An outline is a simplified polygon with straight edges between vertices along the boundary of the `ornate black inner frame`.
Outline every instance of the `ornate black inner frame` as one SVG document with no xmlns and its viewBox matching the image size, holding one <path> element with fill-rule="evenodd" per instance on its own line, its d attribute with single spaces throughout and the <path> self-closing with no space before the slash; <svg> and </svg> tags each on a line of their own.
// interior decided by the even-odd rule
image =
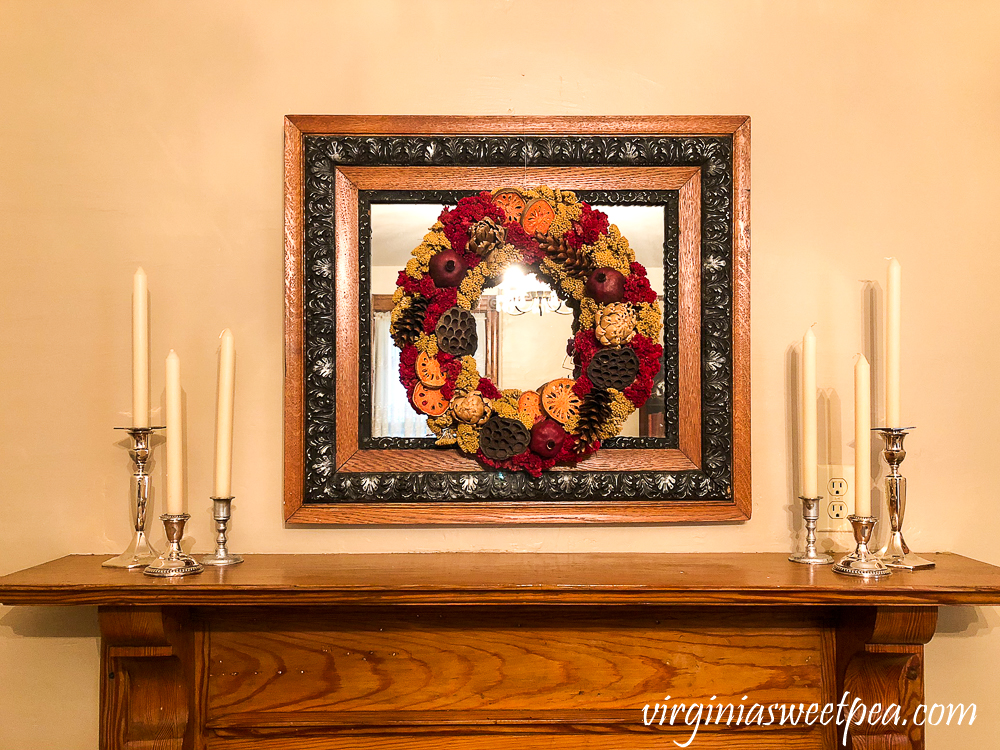
<svg viewBox="0 0 1000 750">
<path fill-rule="evenodd" d="M 295 395 L 286 378 L 286 518 L 295 523 L 515 522 L 578 522 L 670 520 L 698 520 L 740 520 L 750 517 L 748 379 L 749 118 L 651 118 L 632 129 L 642 131 L 666 122 L 665 133 L 503 135 L 524 125 L 516 121 L 509 131 L 486 118 L 488 134 L 453 134 L 455 117 L 443 133 L 404 134 L 407 123 L 428 118 L 380 118 L 392 126 L 372 133 L 359 131 L 358 118 L 299 117 L 286 119 L 286 194 L 286 260 L 301 276 L 299 288 L 286 287 L 290 309 L 285 322 L 301 311 L 301 419 L 300 446 L 288 443 L 289 427 L 296 427 Z M 337 313 L 336 256 L 338 211 L 335 181 L 339 170 L 354 167 L 547 167 L 695 167 L 700 175 L 700 468 L 682 471 L 608 470 L 552 470 L 535 479 L 520 471 L 408 471 L 391 466 L 375 472 L 341 471 L 337 460 Z M 432 202 L 452 205 L 471 190 L 357 190 L 357 223 L 360 336 L 357 420 L 351 417 L 360 446 L 368 450 L 426 448 L 426 442 L 371 437 L 370 266 L 371 204 L 382 202 Z M 676 405 L 677 317 L 677 191 L 668 190 L 573 190 L 593 205 L 637 204 L 665 206 L 664 295 L 666 403 Z M 668 407 L 666 438 L 616 438 L 601 453 L 629 447 L 676 447 L 677 411 Z M 627 514 L 609 510 L 614 502 L 629 506 Z M 419 504 L 421 512 L 406 512 L 407 504 Z M 435 513 L 436 503 L 455 511 Z M 743 409 L 734 415 L 734 396 Z M 734 356 L 740 361 L 734 384 Z"/>
</svg>

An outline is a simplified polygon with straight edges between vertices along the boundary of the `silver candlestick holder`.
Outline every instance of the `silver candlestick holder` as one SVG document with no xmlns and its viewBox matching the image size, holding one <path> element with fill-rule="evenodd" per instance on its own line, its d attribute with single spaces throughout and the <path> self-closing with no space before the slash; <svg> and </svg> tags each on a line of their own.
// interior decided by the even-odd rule
<svg viewBox="0 0 1000 750">
<path fill-rule="evenodd" d="M 228 566 L 243 563 L 243 557 L 229 552 L 227 545 L 228 524 L 230 520 L 233 497 L 212 497 L 213 505 L 213 517 L 216 523 L 217 536 L 216 541 L 216 549 L 214 554 L 202 556 L 201 560 L 202 564 L 212 566 Z"/>
<path fill-rule="evenodd" d="M 875 578 L 889 576 L 892 572 L 868 547 L 877 520 L 876 517 L 851 515 L 847 518 L 852 523 L 854 537 L 857 545 L 855 551 L 847 555 L 839 562 L 834 565 L 833 571 L 841 574 L 866 578 Z"/>
<path fill-rule="evenodd" d="M 811 497 L 799 496 L 803 503 L 803 517 L 806 529 L 805 550 L 792 554 L 788 559 L 793 562 L 807 564 L 830 564 L 835 561 L 831 555 L 818 552 L 816 546 L 816 530 L 819 513 L 819 502 L 823 496 Z"/>
<path fill-rule="evenodd" d="M 164 514 L 160 518 L 163 523 L 169 547 L 167 551 L 145 568 L 144 574 L 157 577 L 174 577 L 200 573 L 204 570 L 203 566 L 192 557 L 182 551 L 180 544 L 185 524 L 190 517 L 186 512 L 179 514 Z"/>
<path fill-rule="evenodd" d="M 881 454 L 889 468 L 889 474 L 885 477 L 887 499 L 891 532 L 888 541 L 878 554 L 889 567 L 910 570 L 916 570 L 933 568 L 935 563 L 911 553 L 902 535 L 902 526 L 906 502 L 906 479 L 900 474 L 900 466 L 906 455 L 903 445 L 906 435 L 911 428 L 883 428 L 874 428 L 883 439 L 885 446 Z"/>
<path fill-rule="evenodd" d="M 161 427 L 138 428 L 134 427 L 114 428 L 127 431 L 133 443 L 129 451 L 133 466 L 134 487 L 133 498 L 135 508 L 134 519 L 134 535 L 127 549 L 118 556 L 103 563 L 101 567 L 129 569 L 143 568 L 156 560 L 159 554 L 150 544 L 145 532 L 147 503 L 149 499 L 150 477 L 146 470 L 152 451 L 150 439 L 153 432 L 165 428 Z"/>
</svg>

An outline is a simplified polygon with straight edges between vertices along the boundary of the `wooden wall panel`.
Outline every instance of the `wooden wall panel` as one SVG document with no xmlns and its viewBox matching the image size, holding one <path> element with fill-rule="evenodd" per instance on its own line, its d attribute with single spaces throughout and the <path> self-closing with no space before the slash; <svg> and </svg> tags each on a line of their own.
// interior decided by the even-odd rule
<svg viewBox="0 0 1000 750">
<path fill-rule="evenodd" d="M 322 610 L 255 610 L 234 615 L 214 613 L 210 625 L 207 725 L 230 730 L 238 726 L 363 727 L 371 723 L 422 726 L 491 724 L 498 720 L 526 726 L 540 723 L 640 725 L 643 705 L 663 700 L 667 692 L 681 700 L 740 704 L 743 695 L 750 694 L 756 702 L 825 702 L 830 691 L 822 669 L 827 641 L 822 618 L 744 608 L 722 610 L 653 608 L 617 610 L 473 607 Z"/>
</svg>

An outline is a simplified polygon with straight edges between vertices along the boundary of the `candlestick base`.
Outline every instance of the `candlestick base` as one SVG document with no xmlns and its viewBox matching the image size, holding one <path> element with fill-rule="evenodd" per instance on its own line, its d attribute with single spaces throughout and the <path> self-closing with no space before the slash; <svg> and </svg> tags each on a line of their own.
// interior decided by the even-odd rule
<svg viewBox="0 0 1000 750">
<path fill-rule="evenodd" d="M 911 553 L 904 539 L 901 531 L 906 505 L 906 478 L 901 475 L 901 464 L 906 456 L 904 441 L 907 434 L 914 427 L 900 428 L 883 427 L 872 430 L 879 433 L 885 444 L 882 454 L 890 471 L 885 478 L 891 533 L 886 545 L 878 552 L 884 563 L 892 568 L 911 570 L 921 570 L 935 567 L 935 563 Z"/>
<path fill-rule="evenodd" d="M 864 517 L 853 515 L 848 517 L 852 525 L 854 536 L 857 546 L 855 551 L 847 555 L 833 567 L 834 572 L 845 575 L 867 578 L 877 578 L 891 575 L 892 570 L 888 567 L 874 554 L 869 550 L 868 545 L 877 519 L 873 517 Z"/>
<path fill-rule="evenodd" d="M 788 557 L 789 561 L 805 564 L 831 564 L 835 561 L 831 555 L 819 552 L 816 547 L 816 529 L 818 518 L 818 508 L 821 497 L 809 497 L 799 496 L 803 503 L 803 514 L 806 530 L 805 548 L 802 552 L 794 553 Z"/>
<path fill-rule="evenodd" d="M 141 428 L 133 427 L 120 427 L 114 428 L 127 431 L 132 441 L 132 446 L 128 451 L 133 463 L 133 477 L 135 481 L 133 499 L 135 508 L 133 517 L 134 535 L 129 545 L 123 553 L 103 563 L 101 567 L 123 569 L 136 569 L 145 567 L 157 559 L 159 553 L 153 548 L 145 534 L 146 518 L 146 511 L 149 495 L 149 477 L 146 467 L 152 453 L 150 437 L 154 431 L 165 428 L 158 426 Z"/>
<path fill-rule="evenodd" d="M 201 573 L 204 569 L 202 565 L 181 550 L 180 543 L 183 536 L 184 525 L 190 516 L 185 513 L 175 515 L 165 514 L 160 517 L 165 529 L 170 548 L 144 570 L 145 575 L 157 577 L 175 577 Z"/>
<path fill-rule="evenodd" d="M 102 567 L 124 569 L 134 569 L 146 567 L 158 558 L 159 554 L 149 542 L 143 530 L 137 530 L 134 535 L 127 549 L 118 556 L 102 563 Z"/>
<path fill-rule="evenodd" d="M 921 570 L 935 567 L 935 563 L 910 552 L 900 531 L 893 531 L 886 545 L 877 554 L 888 567 L 909 570 Z"/>
<path fill-rule="evenodd" d="M 231 514 L 231 506 L 233 497 L 212 497 L 213 505 L 213 514 L 217 531 L 216 550 L 214 554 L 202 556 L 200 560 L 203 565 L 222 567 L 240 564 L 244 561 L 242 557 L 229 552 L 227 546 L 227 529 Z"/>
</svg>

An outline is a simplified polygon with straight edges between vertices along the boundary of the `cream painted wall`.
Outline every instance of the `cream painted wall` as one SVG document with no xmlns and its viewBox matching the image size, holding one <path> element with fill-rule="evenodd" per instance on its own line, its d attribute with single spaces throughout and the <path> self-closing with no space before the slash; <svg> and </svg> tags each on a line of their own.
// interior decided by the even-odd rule
<svg viewBox="0 0 1000 750">
<path fill-rule="evenodd" d="M 993 2 L 733 1 L 679 2 L 491 0 L 475 3 L 247 1 L 47 2 L 4 0 L 0 13 L 0 245 L 2 249 L 0 351 L 0 468 L 3 478 L 0 574 L 73 552 L 118 553 L 127 540 L 128 458 L 112 427 L 126 423 L 129 404 L 129 283 L 138 264 L 147 269 L 151 287 L 154 403 L 163 389 L 162 357 L 173 347 L 181 354 L 187 398 L 189 489 L 196 549 L 208 550 L 216 336 L 227 325 L 236 335 L 239 359 L 234 481 L 238 510 L 232 532 L 234 547 L 255 552 L 699 550 L 784 551 L 791 543 L 794 431 L 790 426 L 791 346 L 814 321 L 819 341 L 819 383 L 832 397 L 830 452 L 850 462 L 851 358 L 863 346 L 862 280 L 883 278 L 884 256 L 897 255 L 904 265 L 903 406 L 905 420 L 920 426 L 910 440 L 908 539 L 921 550 L 951 550 L 1000 565 L 994 538 L 996 387 L 1000 211 L 1000 141 L 1000 6 Z M 281 516 L 282 300 L 281 126 L 285 113 L 746 114 L 753 116 L 753 519 L 745 524 L 687 527 L 285 529 Z M 5 608 L 0 610 L 0 748 L 96 747 L 98 645 L 93 610 Z M 987 608 L 943 611 L 939 635 L 928 649 L 929 700 L 977 702 L 980 716 L 972 728 L 931 729 L 932 748 L 994 747 L 1000 727 L 996 671 L 1000 656 L 1000 613 Z"/>
</svg>

